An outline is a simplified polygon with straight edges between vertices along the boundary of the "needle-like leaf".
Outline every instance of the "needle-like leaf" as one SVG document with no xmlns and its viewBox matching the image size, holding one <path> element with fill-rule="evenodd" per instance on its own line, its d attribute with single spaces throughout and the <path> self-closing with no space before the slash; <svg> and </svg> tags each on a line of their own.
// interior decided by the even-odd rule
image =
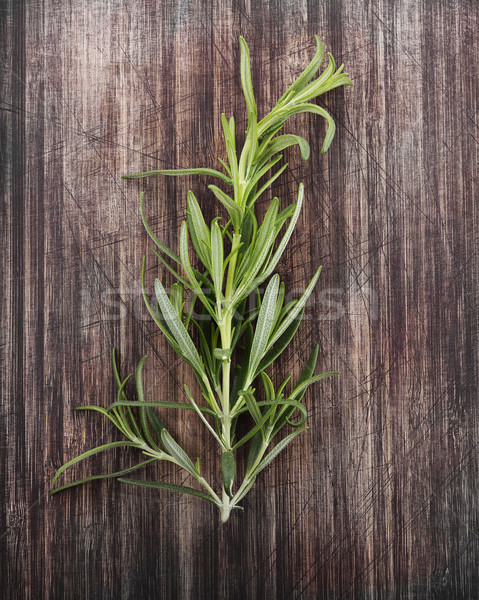
<svg viewBox="0 0 479 600">
<path fill-rule="evenodd" d="M 200 300 L 204 306 L 213 318 L 216 318 L 216 316 L 210 300 L 206 296 L 199 282 L 191 265 L 188 247 L 188 230 L 187 223 L 183 221 L 180 232 L 180 255 L 183 266 L 191 288 Z M 155 290 L 156 288 L 156 281 L 155 283 Z"/>
<path fill-rule="evenodd" d="M 232 198 L 215 185 L 210 185 L 209 188 L 225 207 L 229 215 L 234 226 L 235 230 L 238 230 L 241 224 L 243 217 L 243 212 L 240 206 L 238 206 Z"/>
<path fill-rule="evenodd" d="M 228 495 L 232 496 L 232 487 L 234 480 L 235 476 L 236 464 L 233 452 L 229 451 L 223 453 L 221 459 L 221 468 L 224 488 Z"/>
<path fill-rule="evenodd" d="M 196 175 L 203 175 L 212 176 L 220 179 L 226 183 L 231 183 L 231 179 L 219 171 L 207 168 L 193 168 L 189 169 L 174 169 L 154 170 L 140 173 L 123 175 L 122 179 L 136 179 L 160 175 L 173 176 Z"/>
<path fill-rule="evenodd" d="M 277 274 L 271 280 L 265 292 L 258 318 L 256 329 L 250 353 L 248 373 L 253 376 L 258 366 L 265 354 L 275 321 L 275 310 L 279 287 L 280 280 Z"/>
<path fill-rule="evenodd" d="M 282 151 L 282 150 L 294 145 L 298 145 L 300 149 L 302 160 L 308 160 L 310 155 L 310 147 L 308 142 L 302 137 L 298 135 L 286 134 L 287 135 L 278 136 L 270 143 L 265 152 L 261 157 L 264 160 L 268 160 L 277 153 Z"/>
<path fill-rule="evenodd" d="M 160 458 L 151 458 L 153 459 L 146 460 L 141 463 L 125 469 L 112 473 L 90 476 L 64 485 L 54 489 L 49 492 L 51 496 L 52 495 L 60 491 L 85 483 L 92 481 L 101 479 L 114 478 L 120 477 L 136 470 L 145 466 L 150 463 L 157 462 Z"/>
<path fill-rule="evenodd" d="M 214 504 L 219 505 L 213 498 L 208 495 L 193 488 L 164 482 L 136 480 L 120 477 L 118 481 L 132 485 L 168 491 L 172 491 L 186 494 L 198 497 L 202 499 L 213 503 Z"/>
<path fill-rule="evenodd" d="M 205 267 L 211 269 L 211 262 L 208 250 L 210 243 L 210 233 L 204 219 L 203 214 L 196 198 L 192 191 L 188 191 L 187 197 L 188 201 L 187 208 L 187 219 L 190 235 L 197 254 Z"/>
<path fill-rule="evenodd" d="M 217 220 L 215 220 L 212 225 L 211 232 L 211 273 L 215 289 L 216 298 L 221 301 L 222 297 L 224 257 L 223 240 L 222 234 L 219 226 Z"/>
<path fill-rule="evenodd" d="M 188 361 L 198 372 L 202 372 L 204 368 L 202 361 L 189 334 L 180 320 L 175 310 L 170 301 L 160 280 L 156 278 L 155 283 L 155 291 L 158 303 L 163 316 L 176 342 L 181 349 L 184 356 Z"/>
<path fill-rule="evenodd" d="M 163 429 L 161 433 L 161 440 L 163 445 L 165 449 L 168 453 L 175 461 L 179 465 L 193 475 L 196 476 L 197 472 L 194 464 L 183 449 L 179 445 L 171 436 L 166 429 Z"/>
<path fill-rule="evenodd" d="M 284 99 L 290 98 L 297 92 L 301 90 L 310 80 L 320 68 L 324 58 L 324 47 L 318 35 L 315 35 L 315 39 L 317 46 L 316 52 L 313 58 L 309 64 L 301 74 L 278 101 L 280 105 Z"/>
<path fill-rule="evenodd" d="M 290 434 L 285 438 L 278 443 L 273 449 L 261 462 L 254 471 L 254 475 L 257 476 L 265 467 L 269 465 L 276 456 L 300 434 L 309 428 L 305 427 Z"/>
<path fill-rule="evenodd" d="M 118 441 L 109 443 L 93 448 L 86 452 L 81 454 L 63 465 L 57 470 L 53 479 L 53 483 L 55 483 L 59 477 L 66 469 L 75 464 L 83 460 L 101 452 L 115 448 L 129 446 L 134 446 L 136 445 L 129 441 Z"/>
<path fill-rule="evenodd" d="M 244 38 L 240 36 L 241 54 L 241 79 L 243 91 L 245 98 L 248 111 L 248 114 L 256 115 L 256 104 L 252 84 L 250 64 L 250 54 L 248 46 Z"/>
<path fill-rule="evenodd" d="M 300 298 L 281 323 L 277 329 L 276 328 L 270 341 L 270 345 L 273 345 L 288 329 L 291 324 L 302 312 L 308 299 L 310 296 L 316 284 L 321 272 L 321 267 L 319 267 L 305 290 Z"/>
</svg>

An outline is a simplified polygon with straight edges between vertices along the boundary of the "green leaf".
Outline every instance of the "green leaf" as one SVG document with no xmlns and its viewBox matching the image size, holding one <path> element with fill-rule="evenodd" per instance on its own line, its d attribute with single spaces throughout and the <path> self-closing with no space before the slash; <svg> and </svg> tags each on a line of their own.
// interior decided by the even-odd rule
<svg viewBox="0 0 479 600">
<path fill-rule="evenodd" d="M 254 170 L 254 165 L 256 153 L 258 145 L 257 126 L 257 112 L 248 110 L 248 123 L 245 142 L 240 157 L 238 172 L 241 177 L 241 185 L 249 179 L 251 174 Z M 243 191 L 239 195 L 239 203 L 244 210 L 247 200 L 248 194 Z M 235 191 L 239 190 L 237 187 Z"/>
<path fill-rule="evenodd" d="M 288 109 L 281 118 L 284 121 L 297 114 L 308 113 L 318 114 L 319 115 L 326 119 L 328 126 L 327 132 L 321 149 L 321 153 L 324 154 L 328 149 L 334 137 L 336 127 L 334 121 L 327 111 L 321 107 L 314 104 L 305 102 L 305 103 L 296 104 Z"/>
<path fill-rule="evenodd" d="M 290 426 L 295 428 L 302 427 L 307 420 L 308 416 L 307 410 L 304 405 L 299 402 L 289 399 L 281 401 L 282 409 L 286 410 L 285 411 L 287 416 L 286 416 L 285 420 Z M 301 414 L 300 420 L 296 422 L 292 422 L 289 420 L 297 409 Z M 273 424 L 276 425 L 276 419 Z"/>
<path fill-rule="evenodd" d="M 60 467 L 55 474 L 52 483 L 54 484 L 57 480 L 61 473 L 71 466 L 89 457 L 104 451 L 115 448 L 120 447 L 129 446 L 133 447 L 138 446 L 130 441 L 120 441 L 118 442 L 113 442 L 96 447 L 72 459 Z"/>
<path fill-rule="evenodd" d="M 249 183 L 245 190 L 245 194 L 248 195 L 251 190 L 253 189 L 254 185 L 258 183 L 261 178 L 276 164 L 282 159 L 282 155 L 281 154 L 268 162 L 263 159 L 258 166 L 255 171 Z"/>
<path fill-rule="evenodd" d="M 203 306 L 203 311 L 200 317 L 200 321 L 192 320 L 193 325 L 195 326 L 199 334 L 200 338 L 200 346 L 199 350 L 205 363 L 208 372 L 211 377 L 214 368 L 213 361 L 210 349 L 210 341 L 206 334 L 209 327 L 204 327 L 210 325 L 205 319 L 209 318 Z"/>
<path fill-rule="evenodd" d="M 121 427 L 119 424 L 118 420 L 112 415 L 107 412 L 108 411 L 103 408 L 98 406 L 91 405 L 87 405 L 89 406 L 82 406 L 76 407 L 77 412 L 78 411 L 89 410 L 98 412 L 102 414 L 108 418 L 120 431 L 122 431 Z"/>
<path fill-rule="evenodd" d="M 297 108 L 293 114 L 302 113 L 312 113 L 317 114 L 325 118 L 328 125 L 326 135 L 320 152 L 323 154 L 328 150 L 333 139 L 335 134 L 336 128 L 335 123 L 333 119 L 326 110 L 316 105 L 312 104 L 300 104 Z"/>
<path fill-rule="evenodd" d="M 231 179 L 219 171 L 208 168 L 193 168 L 189 169 L 175 169 L 155 170 L 139 173 L 122 175 L 122 179 L 135 179 L 161 175 L 172 176 L 195 175 L 206 175 L 215 177 L 220 179 L 226 183 L 231 183 Z"/>
<path fill-rule="evenodd" d="M 309 428 L 305 427 L 290 434 L 285 438 L 278 443 L 273 449 L 260 463 L 254 470 L 254 475 L 257 476 L 264 468 L 270 464 L 278 454 L 300 434 Z"/>
<path fill-rule="evenodd" d="M 273 111 L 263 119 L 258 125 L 258 137 L 262 140 L 270 138 L 271 139 L 283 128 L 284 124 L 288 117 L 284 117 L 283 119 L 276 119 L 271 122 L 276 111 Z M 278 111 L 281 115 L 285 111 Z"/>
<path fill-rule="evenodd" d="M 228 451 L 229 452 L 223 452 L 221 458 L 221 469 L 223 481 L 223 485 L 226 492 L 230 497 L 232 494 L 232 486 L 234 481 L 235 475 L 235 471 L 236 465 L 234 456 L 232 452 Z"/>
<path fill-rule="evenodd" d="M 247 207 L 241 227 L 240 232 L 241 238 L 248 248 L 248 246 L 253 233 L 253 239 L 255 238 L 257 229 L 257 222 L 256 218 L 252 209 Z M 245 248 L 241 249 L 244 253 Z"/>
<path fill-rule="evenodd" d="M 245 443 L 252 437 L 258 435 L 259 432 L 264 441 L 266 437 L 264 427 L 266 424 L 272 417 L 281 401 L 280 397 L 275 399 L 276 400 L 264 402 L 260 402 L 256 403 L 258 412 L 259 412 L 259 406 L 263 405 L 271 406 L 267 411 L 250 431 L 234 445 L 233 450 L 235 450 L 240 447 Z M 241 409 L 238 413 L 243 412 Z"/>
<path fill-rule="evenodd" d="M 190 286 L 194 292 L 213 318 L 216 319 L 215 313 L 210 301 L 206 296 L 192 268 L 189 257 L 188 242 L 188 230 L 187 223 L 183 222 L 181 226 L 180 235 L 180 255 L 183 267 L 190 283 Z"/>
<path fill-rule="evenodd" d="M 236 183 L 238 178 L 238 165 L 235 146 L 235 128 L 234 119 L 232 116 L 229 122 L 223 112 L 221 115 L 221 122 L 225 139 L 226 147 L 230 170 L 231 170 L 231 176 L 233 183 Z"/>
<path fill-rule="evenodd" d="M 302 89 L 310 80 L 320 68 L 324 58 L 324 47 L 318 35 L 315 36 L 317 47 L 316 53 L 311 61 L 301 74 L 287 90 L 279 100 L 278 105 L 282 103 L 285 100 L 290 98 L 297 92 L 302 90 Z"/>
<path fill-rule="evenodd" d="M 114 376 L 116 384 L 118 388 L 122 388 L 123 383 L 122 382 L 120 377 L 119 372 L 117 361 L 116 352 L 115 348 L 113 348 L 112 353 L 112 363 Z M 125 398 L 126 400 L 126 395 Z"/>
<path fill-rule="evenodd" d="M 281 406 L 287 409 L 293 408 L 293 410 L 299 410 L 302 415 L 301 421 L 298 423 L 294 423 L 293 427 L 304 424 L 307 419 L 307 411 L 304 405 L 297 401 L 289 398 L 285 399 L 281 397 L 278 392 L 276 399 L 264 401 L 257 402 L 257 407 L 277 407 Z M 238 415 L 242 414 L 248 410 L 244 407 L 237 411 Z M 285 381 L 287 382 L 290 378 L 290 375 Z"/>
<path fill-rule="evenodd" d="M 165 259 L 154 249 L 150 249 L 160 260 L 166 267 L 184 287 L 193 291 L 193 285 L 185 279 L 179 275 L 179 273 L 167 263 Z M 203 284 L 208 291 L 208 292 L 213 291 L 214 287 L 212 283 L 208 278 L 206 274 L 201 273 L 195 269 L 192 269 L 192 272 L 195 278 L 196 283 Z"/>
<path fill-rule="evenodd" d="M 266 400 L 269 401 L 273 401 L 275 398 L 275 392 L 273 383 L 269 377 L 266 373 L 262 371 L 261 376 L 264 388 L 265 388 Z"/>
<path fill-rule="evenodd" d="M 192 285 L 185 279 L 167 262 L 163 256 L 154 249 L 150 249 L 155 255 L 167 269 L 169 271 L 170 271 L 177 280 L 179 282 L 185 287 L 192 290 Z"/>
<path fill-rule="evenodd" d="M 351 81 L 348 77 L 347 73 L 342 73 L 344 65 L 342 64 L 336 72 L 336 65 L 333 56 L 328 52 L 329 61 L 328 66 L 319 78 L 309 84 L 299 93 L 295 96 L 294 101 L 295 103 L 299 103 L 311 100 L 324 93 L 342 85 L 352 85 Z"/>
<path fill-rule="evenodd" d="M 179 282 L 175 282 L 170 288 L 170 292 L 169 297 L 170 301 L 176 312 L 181 322 L 183 318 L 184 298 L 184 285 Z"/>
<path fill-rule="evenodd" d="M 198 474 L 193 463 L 186 453 L 172 437 L 165 428 L 161 432 L 161 440 L 164 447 L 168 454 L 173 458 L 176 463 L 191 474 L 196 477 Z"/>
<path fill-rule="evenodd" d="M 304 101 L 312 99 L 321 93 L 319 90 L 323 84 L 329 80 L 334 73 L 336 66 L 333 56 L 328 51 L 328 65 L 321 75 L 315 80 L 305 87 L 303 89 L 300 93 L 296 95 L 295 100 L 297 102 Z"/>
<path fill-rule="evenodd" d="M 285 233 L 271 259 L 269 262 L 267 267 L 262 274 L 262 281 L 271 275 L 280 259 L 291 237 L 300 213 L 304 194 L 304 187 L 302 183 L 299 184 L 297 201 L 295 211 L 292 217 Z"/>
<path fill-rule="evenodd" d="M 278 297 L 276 302 L 275 311 L 275 324 L 277 323 L 280 316 L 284 301 L 285 295 L 285 286 L 284 282 L 281 282 L 279 288 Z"/>
<path fill-rule="evenodd" d="M 270 342 L 272 345 L 284 334 L 291 324 L 302 312 L 308 299 L 313 291 L 321 272 L 321 267 L 319 267 L 304 292 L 300 298 L 282 321 L 278 328 L 276 328 Z"/>
<path fill-rule="evenodd" d="M 239 502 L 242 498 L 244 498 L 251 489 L 256 481 L 256 477 L 252 477 L 249 481 L 247 485 L 240 494 L 236 495 L 234 499 L 235 502 Z M 236 508 L 240 508 L 242 507 L 236 506 L 234 507 Z"/>
<path fill-rule="evenodd" d="M 282 393 L 285 387 L 289 381 L 290 381 L 292 376 L 290 375 L 288 375 L 283 381 L 280 385 L 276 393 L 277 397 L 278 396 L 282 395 Z"/>
<path fill-rule="evenodd" d="M 308 380 L 312 377 L 316 367 L 319 351 L 319 344 L 315 344 L 312 350 L 304 367 L 300 377 L 295 387 L 301 386 L 304 382 Z M 303 392 L 295 395 L 297 400 L 300 401 L 304 395 L 306 387 Z"/>
<path fill-rule="evenodd" d="M 180 258 L 154 235 L 147 221 L 145 212 L 144 207 L 144 195 L 143 191 L 140 195 L 140 206 L 142 221 L 145 228 L 149 236 L 158 248 L 163 252 L 171 259 L 180 264 Z"/>
<path fill-rule="evenodd" d="M 261 157 L 263 161 L 270 158 L 275 154 L 282 151 L 282 150 L 294 145 L 298 145 L 300 149 L 302 159 L 306 161 L 310 155 L 310 147 L 308 141 L 299 135 L 287 134 L 285 135 L 279 136 L 273 139 L 264 155 Z"/>
<path fill-rule="evenodd" d="M 291 204 L 281 211 L 278 215 L 276 221 L 276 229 L 278 233 L 281 229 L 284 223 L 293 216 L 295 212 L 296 206 L 295 204 Z"/>
<path fill-rule="evenodd" d="M 246 469 L 246 473 L 250 474 L 250 472 L 259 456 L 262 451 L 264 451 L 264 436 L 261 431 L 257 431 L 254 435 L 251 443 L 250 450 L 248 456 Z"/>
<path fill-rule="evenodd" d="M 252 198 L 248 203 L 248 207 L 253 206 L 257 199 L 273 184 L 275 180 L 279 178 L 281 174 L 285 171 L 288 166 L 288 163 L 286 163 L 269 179 L 268 179 Z"/>
<path fill-rule="evenodd" d="M 248 324 L 246 331 L 246 338 L 244 355 L 243 355 L 241 363 L 236 366 L 234 372 L 233 382 L 230 395 L 232 406 L 236 407 L 241 392 L 245 391 L 246 379 L 248 373 L 249 359 L 249 355 L 251 348 L 253 337 L 253 332 L 251 324 Z"/>
<path fill-rule="evenodd" d="M 211 269 L 211 263 L 208 250 L 210 243 L 210 232 L 205 222 L 203 214 L 196 198 L 192 191 L 188 191 L 187 196 L 187 218 L 191 239 L 198 256 L 207 269 Z"/>
<path fill-rule="evenodd" d="M 255 378 L 262 371 L 263 371 L 275 360 L 281 355 L 288 346 L 298 329 L 304 314 L 304 308 L 303 310 L 271 347 L 259 364 L 255 373 Z"/>
<path fill-rule="evenodd" d="M 280 278 L 276 274 L 269 283 L 266 289 L 259 314 L 249 360 L 249 365 L 248 372 L 251 376 L 255 373 L 257 368 L 267 349 L 269 339 L 275 323 L 275 310 L 279 287 Z"/>
<path fill-rule="evenodd" d="M 229 121 L 223 112 L 221 115 L 221 123 L 225 139 L 226 144 L 231 146 L 234 151 L 235 149 L 235 124 L 233 115 Z"/>
<path fill-rule="evenodd" d="M 242 397 L 246 405 L 246 407 L 256 424 L 261 423 L 263 416 L 259 409 L 255 399 L 252 393 L 246 390 L 242 392 Z"/>
<path fill-rule="evenodd" d="M 330 371 L 332 372 L 327 372 L 308 378 L 295 388 L 291 395 L 292 400 L 293 399 L 307 389 L 311 385 L 316 382 L 326 378 L 334 375 L 338 375 L 340 373 L 337 371 Z"/>
<path fill-rule="evenodd" d="M 237 271 L 235 279 L 238 281 L 244 276 L 243 287 L 248 287 L 251 283 L 263 264 L 270 250 L 276 235 L 275 226 L 279 205 L 279 200 L 275 197 L 272 202 L 256 235 L 254 245 L 249 253 L 246 253 L 240 266 Z"/>
<path fill-rule="evenodd" d="M 248 113 L 256 115 L 257 111 L 252 84 L 250 62 L 250 54 L 248 46 L 244 38 L 240 37 L 241 52 L 240 65 L 241 79 L 243 91 L 245 97 Z"/>
<path fill-rule="evenodd" d="M 143 373 L 143 365 L 147 359 L 146 355 L 139 361 L 136 373 L 136 386 L 138 398 L 141 402 L 144 402 L 144 391 L 142 375 Z"/>
<path fill-rule="evenodd" d="M 113 410 L 117 428 L 127 437 L 135 443 L 136 443 L 140 440 L 144 441 L 141 433 L 130 408 L 126 416 L 123 410 Z M 113 349 L 112 356 L 112 360 L 114 376 L 118 389 L 117 400 L 126 400 L 127 398 L 124 390 L 128 381 L 132 377 L 129 375 L 122 383 L 119 373 L 116 357 L 115 349 Z"/>
<path fill-rule="evenodd" d="M 159 418 L 157 414 L 150 406 L 146 406 L 145 408 L 148 420 L 153 431 L 159 442 L 161 439 L 161 432 L 165 427 Z"/>
<path fill-rule="evenodd" d="M 148 421 L 146 407 L 143 405 L 146 404 L 145 399 L 142 374 L 143 370 L 143 365 L 147 358 L 145 355 L 139 362 L 136 373 L 136 386 L 137 394 L 140 404 L 140 421 L 144 438 L 151 447 L 156 450 L 161 451 L 159 447 L 154 440 L 151 434 Z"/>
<path fill-rule="evenodd" d="M 217 221 L 216 219 L 212 224 L 211 233 L 211 274 L 215 290 L 216 299 L 221 301 L 222 296 L 223 278 L 224 254 L 222 233 Z"/>
<path fill-rule="evenodd" d="M 133 416 L 130 409 L 127 409 L 127 413 L 121 410 L 114 412 L 120 424 L 121 430 L 124 434 L 127 437 L 136 445 L 139 443 L 144 443 L 141 433 Z M 123 401 L 123 398 L 127 398 L 124 392 L 127 383 L 131 377 L 131 373 L 124 380 L 118 390 L 117 401 Z"/>
<path fill-rule="evenodd" d="M 229 177 L 230 176 L 231 178 L 231 171 L 229 167 L 225 161 L 224 161 L 220 158 L 217 159 L 220 163 L 225 169 Z"/>
<path fill-rule="evenodd" d="M 157 461 L 161 459 L 153 458 L 152 459 L 146 460 L 141 463 L 125 469 L 112 473 L 90 476 L 83 479 L 79 480 L 69 483 L 50 491 L 49 494 L 52 495 L 58 492 L 66 489 L 72 487 L 95 480 L 111 478 L 120 477 L 149 464 Z"/>
<path fill-rule="evenodd" d="M 213 503 L 213 504 L 218 505 L 218 503 L 211 497 L 193 488 L 185 486 L 162 482 L 150 481 L 134 480 L 126 478 L 119 478 L 118 481 L 132 485 L 151 488 L 177 492 L 186 494 L 198 497 Z"/>
<path fill-rule="evenodd" d="M 298 427 L 304 424 L 305 420 L 301 419 L 300 422 L 292 423 L 290 420 L 296 408 L 293 406 L 288 407 L 286 403 L 281 410 L 276 421 L 271 437 L 274 437 L 279 430 L 287 423 L 294 427 Z M 304 382 L 308 380 L 312 377 L 316 366 L 319 349 L 319 345 L 317 343 L 313 348 L 296 385 L 297 388 Z M 304 395 L 307 388 L 295 395 L 296 402 L 300 402 Z"/>
<path fill-rule="evenodd" d="M 163 322 L 153 309 L 149 300 L 146 290 L 145 281 L 146 259 L 147 258 L 143 257 L 141 277 L 142 293 L 145 304 L 151 316 L 156 324 L 166 337 L 168 342 L 177 353 L 181 356 L 183 356 L 180 346 L 176 343 L 175 339 L 166 324 L 163 323 Z"/>
<path fill-rule="evenodd" d="M 107 411 L 113 410 L 114 408 L 124 406 L 147 408 L 150 407 L 165 408 L 169 408 L 189 410 L 193 410 L 193 407 L 188 404 L 188 403 L 172 401 L 121 401 L 112 403 L 108 408 Z M 206 407 L 200 407 L 201 411 L 208 414 L 215 415 L 214 411 Z"/>
<path fill-rule="evenodd" d="M 184 325 L 188 329 L 190 322 L 195 322 L 195 319 L 192 320 L 193 312 L 194 312 L 195 304 L 197 299 L 197 295 L 193 293 L 193 297 L 190 300 L 190 306 L 187 314 L 186 317 Z"/>
<path fill-rule="evenodd" d="M 217 198 L 224 206 L 228 212 L 234 227 L 236 231 L 240 228 L 243 217 L 243 212 L 241 208 L 234 201 L 230 196 L 214 185 L 209 185 L 208 187 L 214 194 Z"/>
<path fill-rule="evenodd" d="M 160 280 L 156 278 L 155 283 L 155 291 L 158 303 L 162 314 L 176 342 L 184 356 L 193 367 L 199 372 L 205 371 L 202 361 L 188 332 L 179 318 L 167 295 L 165 290 Z"/>
</svg>

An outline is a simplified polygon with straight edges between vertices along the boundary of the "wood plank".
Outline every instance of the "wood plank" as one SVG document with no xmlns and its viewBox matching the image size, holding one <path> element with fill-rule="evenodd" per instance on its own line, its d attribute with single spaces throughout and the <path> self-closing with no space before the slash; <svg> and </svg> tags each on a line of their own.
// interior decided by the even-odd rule
<svg viewBox="0 0 479 600">
<path fill-rule="evenodd" d="M 477 4 L 466 0 L 419 3 L 412 0 L 249 2 L 156 2 L 152 0 L 99 2 L 0 0 L 1 237 L 3 274 L 1 335 L 2 399 L 0 406 L 0 583 L 4 598 L 286 599 L 472 599 L 479 596 L 478 461 L 478 290 L 477 131 L 479 23 Z M 306 185 L 305 208 L 279 271 L 291 291 L 303 287 L 319 263 L 324 269 L 305 324 L 279 369 L 298 373 L 313 343 L 321 344 L 320 369 L 339 369 L 342 375 L 308 393 L 309 431 L 266 469 L 239 511 L 222 527 L 214 508 L 189 497 L 132 488 L 111 480 L 80 487 L 48 499 L 52 476 L 60 464 L 101 441 L 119 439 L 102 419 L 74 411 L 85 402 L 107 406 L 115 394 L 110 349 L 119 348 L 123 373 L 130 373 L 146 353 L 146 390 L 150 396 L 184 401 L 182 385 L 192 379 L 146 316 L 139 289 L 140 263 L 149 246 L 139 215 L 139 191 L 144 190 L 152 228 L 167 245 L 177 247 L 187 188 L 194 189 L 211 219 L 216 213 L 203 178 L 121 181 L 120 174 L 153 168 L 212 166 L 223 151 L 219 114 L 236 114 L 239 133 L 246 125 L 239 75 L 239 35 L 245 35 L 253 56 L 253 82 L 261 109 L 267 110 L 313 54 L 315 32 L 352 76 L 354 89 L 336 90 L 323 99 L 338 124 L 337 135 L 327 156 L 319 153 L 326 126 L 316 116 L 298 118 L 289 129 L 310 139 L 313 156 L 304 164 L 294 149 L 287 156 L 290 168 L 274 187 L 284 206 L 294 200 L 299 181 Z M 194 455 L 208 460 L 215 448 L 193 414 L 168 424 Z M 134 452 L 100 456 L 75 469 L 75 478 L 134 464 Z M 182 474 L 163 465 L 148 469 L 149 476 L 180 482 Z M 148 281 L 172 279 L 148 257 Z M 218 464 L 210 460 L 209 475 L 218 478 Z"/>
</svg>

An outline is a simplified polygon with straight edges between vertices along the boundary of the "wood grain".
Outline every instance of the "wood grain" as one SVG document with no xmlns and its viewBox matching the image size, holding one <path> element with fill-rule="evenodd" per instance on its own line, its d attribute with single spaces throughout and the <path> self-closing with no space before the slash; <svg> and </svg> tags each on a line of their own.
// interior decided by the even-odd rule
<svg viewBox="0 0 479 600">
<path fill-rule="evenodd" d="M 478 156 L 477 133 L 479 24 L 478 3 L 466 0 L 272 1 L 127 0 L 4 0 L 0 1 L 1 86 L 1 233 L 3 274 L 1 336 L 2 373 L 0 499 L 1 596 L 7 599 L 325 599 L 474 599 L 479 597 L 478 444 Z M 114 391 L 109 352 L 119 348 L 123 373 L 131 372 L 144 353 L 149 355 L 146 370 L 148 394 L 182 401 L 182 382 L 189 377 L 143 310 L 138 285 L 140 261 L 149 246 L 140 222 L 138 196 L 144 189 L 152 227 L 160 239 L 175 248 L 190 186 L 213 216 L 215 209 L 205 191 L 206 178 L 123 182 L 119 175 L 149 168 L 212 166 L 222 154 L 219 113 L 236 114 L 240 132 L 245 120 L 239 77 L 239 34 L 250 42 L 259 107 L 269 108 L 314 52 L 315 32 L 354 79 L 355 88 L 331 92 L 323 101 L 338 122 L 337 136 L 327 156 L 319 155 L 325 124 L 313 116 L 298 118 L 288 129 L 308 137 L 314 150 L 307 164 L 293 151 L 287 156 L 291 167 L 274 188 L 283 205 L 294 198 L 299 180 L 307 189 L 303 214 L 280 271 L 290 291 L 302 287 L 319 263 L 324 269 L 306 323 L 280 368 L 298 372 L 313 342 L 321 343 L 321 370 L 338 369 L 342 374 L 306 396 L 311 429 L 265 471 L 244 503 L 246 510 L 221 527 L 215 510 L 195 499 L 133 488 L 111 481 L 87 485 L 48 499 L 52 476 L 60 464 L 98 442 L 116 440 L 116 434 L 98 418 L 73 410 L 84 403 L 110 404 Z M 170 427 L 195 455 L 210 456 L 214 448 L 193 415 L 181 415 Z M 134 453 L 102 455 L 74 472 L 75 477 L 133 464 Z M 161 465 L 149 475 L 179 481 L 180 474 Z M 171 280 L 149 257 L 148 278 Z"/>
</svg>

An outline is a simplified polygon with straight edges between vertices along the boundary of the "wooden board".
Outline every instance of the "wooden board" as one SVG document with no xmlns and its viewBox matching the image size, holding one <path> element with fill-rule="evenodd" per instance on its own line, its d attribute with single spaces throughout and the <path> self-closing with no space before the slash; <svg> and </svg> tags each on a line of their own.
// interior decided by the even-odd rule
<svg viewBox="0 0 479 600">
<path fill-rule="evenodd" d="M 1 112 L 2 372 L 0 497 L 1 596 L 8 599 L 325 599 L 473 599 L 479 597 L 478 440 L 478 121 L 479 4 L 466 0 L 275 1 L 123 0 L 1 0 Z M 320 369 L 339 369 L 342 375 L 315 388 L 306 398 L 311 428 L 265 471 L 239 511 L 222 527 L 214 509 L 193 498 L 133 488 L 111 481 L 91 484 L 48 498 L 54 471 L 65 461 L 99 443 L 119 438 L 98 415 L 74 412 L 82 404 L 108 405 L 115 396 L 110 357 L 112 346 L 119 349 L 123 374 L 131 372 L 145 353 L 148 397 L 183 401 L 182 384 L 191 379 L 145 313 L 139 291 L 140 263 L 149 246 L 139 215 L 139 191 L 144 190 L 151 224 L 158 238 L 176 248 L 187 188 L 194 189 L 211 219 L 216 210 L 203 178 L 121 181 L 120 174 L 153 168 L 215 166 L 223 154 L 219 113 L 236 114 L 239 133 L 246 124 L 239 78 L 239 35 L 245 35 L 253 54 L 253 80 L 262 112 L 272 105 L 313 54 L 315 32 L 352 76 L 354 88 L 336 90 L 321 100 L 337 120 L 337 135 L 327 156 L 319 153 L 326 126 L 316 117 L 300 117 L 288 129 L 310 139 L 313 157 L 303 164 L 296 150 L 286 155 L 291 167 L 274 188 L 283 205 L 294 199 L 299 180 L 306 184 L 305 206 L 292 242 L 279 270 L 291 292 L 303 286 L 319 263 L 324 268 L 306 323 L 279 368 L 297 374 L 313 342 L 321 344 Z M 194 456 L 209 457 L 215 449 L 194 415 L 167 421 Z M 69 475 L 78 477 L 134 464 L 134 451 L 95 457 Z M 181 474 L 162 465 L 146 475 L 181 482 Z M 167 284 L 172 280 L 149 254 L 148 282 L 159 274 Z M 213 460 L 209 467 L 217 482 L 218 466 Z"/>
</svg>

